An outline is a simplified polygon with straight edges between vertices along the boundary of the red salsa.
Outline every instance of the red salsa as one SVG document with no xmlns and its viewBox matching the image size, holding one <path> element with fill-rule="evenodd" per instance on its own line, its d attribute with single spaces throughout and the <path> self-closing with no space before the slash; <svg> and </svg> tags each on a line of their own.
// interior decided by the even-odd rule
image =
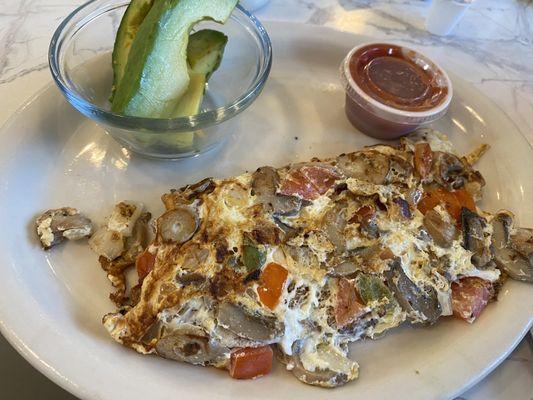
<svg viewBox="0 0 533 400">
<path fill-rule="evenodd" d="M 443 102 L 448 93 L 448 88 L 442 84 L 432 69 L 416 64 L 414 60 L 415 53 L 409 55 L 409 51 L 398 46 L 387 44 L 375 44 L 364 47 L 354 52 L 349 62 L 349 69 L 355 83 L 366 93 L 379 102 L 400 110 L 411 111 L 425 111 L 433 108 Z"/>
</svg>

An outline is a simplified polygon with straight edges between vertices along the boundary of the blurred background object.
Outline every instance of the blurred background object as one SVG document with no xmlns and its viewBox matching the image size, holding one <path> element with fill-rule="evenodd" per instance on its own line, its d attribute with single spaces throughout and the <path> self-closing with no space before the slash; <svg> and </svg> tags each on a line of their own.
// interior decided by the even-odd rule
<svg viewBox="0 0 533 400">
<path fill-rule="evenodd" d="M 426 21 L 426 29 L 431 33 L 436 35 L 445 36 L 451 34 L 467 10 L 474 1 L 475 0 L 434 0 L 430 7 Z"/>
<path fill-rule="evenodd" d="M 252 12 L 257 10 L 261 8 L 267 4 L 269 0 L 241 0 L 240 3 L 243 7 Z"/>
</svg>

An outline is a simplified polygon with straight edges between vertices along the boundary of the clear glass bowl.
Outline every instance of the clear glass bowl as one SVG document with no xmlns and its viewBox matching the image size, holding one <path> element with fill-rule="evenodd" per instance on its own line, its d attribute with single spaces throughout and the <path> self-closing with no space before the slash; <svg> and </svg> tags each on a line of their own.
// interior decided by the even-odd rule
<svg viewBox="0 0 533 400">
<path fill-rule="evenodd" d="M 129 2 L 125 0 L 92 0 L 78 8 L 63 21 L 54 34 L 49 47 L 49 64 L 54 80 L 70 104 L 87 117 L 101 125 L 114 139 L 129 150 L 149 157 L 175 159 L 193 156 L 211 149 L 234 131 L 237 115 L 249 106 L 259 95 L 269 75 L 272 59 L 272 51 L 269 36 L 259 21 L 239 5 L 224 25 L 211 22 L 201 22 L 194 29 L 212 28 L 223 32 L 229 37 L 221 65 L 209 80 L 200 113 L 192 116 L 169 119 L 156 119 L 125 116 L 110 112 L 109 98 L 112 82 L 111 54 L 118 26 Z"/>
</svg>

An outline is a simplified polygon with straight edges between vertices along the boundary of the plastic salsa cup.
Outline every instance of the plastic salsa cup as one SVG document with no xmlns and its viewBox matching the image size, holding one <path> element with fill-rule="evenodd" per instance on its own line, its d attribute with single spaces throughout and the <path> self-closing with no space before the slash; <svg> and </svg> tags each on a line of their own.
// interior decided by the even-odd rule
<svg viewBox="0 0 533 400">
<path fill-rule="evenodd" d="M 380 139 L 395 139 L 408 133 L 423 125 L 436 121 L 446 113 L 453 95 L 452 85 L 447 73 L 434 62 L 417 51 L 397 45 L 384 43 L 370 43 L 355 47 L 347 54 L 340 67 L 341 79 L 346 92 L 345 113 L 353 126 L 367 135 Z"/>
</svg>

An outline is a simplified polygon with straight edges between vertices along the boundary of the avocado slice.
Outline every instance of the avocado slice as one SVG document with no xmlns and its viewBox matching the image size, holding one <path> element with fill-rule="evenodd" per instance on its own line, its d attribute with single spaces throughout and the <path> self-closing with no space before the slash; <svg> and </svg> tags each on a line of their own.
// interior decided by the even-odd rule
<svg viewBox="0 0 533 400">
<path fill-rule="evenodd" d="M 132 0 L 128 6 L 122 18 L 118 29 L 112 55 L 113 75 L 113 83 L 112 92 L 110 100 L 112 102 L 116 88 L 123 77 L 132 43 L 140 26 L 154 3 L 154 0 Z"/>
<path fill-rule="evenodd" d="M 211 19 L 221 23 L 228 19 L 238 0 L 158 0 L 152 6 L 134 37 L 122 79 L 118 82 L 112 104 L 112 111 L 133 116 L 159 118 L 169 118 L 174 114 L 176 103 L 189 87 L 189 78 L 186 53 L 190 31 L 195 24 L 204 19 Z"/>
<path fill-rule="evenodd" d="M 226 35 L 221 32 L 215 30 L 205 29 L 196 32 L 189 37 L 189 42 L 187 50 L 187 59 L 189 67 L 189 75 L 190 81 L 187 90 L 181 98 L 178 103 L 173 114 L 174 117 L 194 115 L 199 112 L 205 90 L 205 85 L 212 74 L 219 66 L 223 55 L 224 49 L 228 39 Z"/>
</svg>

